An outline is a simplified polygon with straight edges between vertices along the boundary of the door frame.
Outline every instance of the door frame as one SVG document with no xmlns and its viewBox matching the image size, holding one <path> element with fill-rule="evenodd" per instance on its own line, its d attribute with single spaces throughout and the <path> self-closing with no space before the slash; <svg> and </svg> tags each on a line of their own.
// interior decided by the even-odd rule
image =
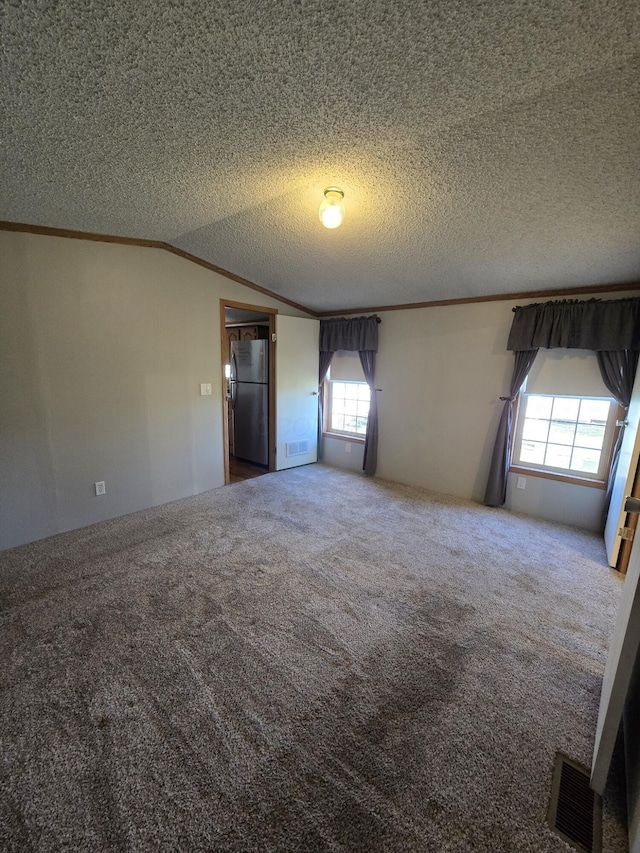
<svg viewBox="0 0 640 853">
<path fill-rule="evenodd" d="M 225 365 L 228 361 L 225 311 L 226 307 L 258 312 L 269 316 L 269 335 L 268 339 L 269 367 L 269 391 L 268 398 L 269 402 L 268 425 L 268 472 L 275 471 L 276 419 L 276 390 L 275 383 L 276 379 L 275 362 L 276 358 L 275 335 L 275 317 L 278 313 L 278 309 L 259 305 L 238 302 L 230 299 L 220 298 L 220 307 L 221 381 L 223 426 L 223 456 L 225 485 L 230 484 L 229 454 L 228 405 L 226 379 L 224 373 Z"/>
<path fill-rule="evenodd" d="M 633 540 L 622 540 L 616 564 L 616 568 L 621 574 L 626 575 L 628 569 L 633 541 Z M 629 496 L 637 498 L 640 497 L 640 462 L 639 460 L 636 470 L 632 489 Z M 638 528 L 638 515 L 627 513 L 624 522 L 624 526 L 634 531 L 634 539 Z"/>
<path fill-rule="evenodd" d="M 626 421 L 626 425 L 621 446 L 617 469 L 611 485 L 611 500 L 605 524 L 605 543 L 608 564 L 625 575 L 629 564 L 632 542 L 621 538 L 620 529 L 624 527 L 634 528 L 638 521 L 624 511 L 625 498 L 629 496 L 637 497 L 640 489 L 639 471 L 640 463 L 640 368 L 635 377 L 629 406 L 622 419 Z M 622 467 L 619 463 L 624 460 Z"/>
</svg>

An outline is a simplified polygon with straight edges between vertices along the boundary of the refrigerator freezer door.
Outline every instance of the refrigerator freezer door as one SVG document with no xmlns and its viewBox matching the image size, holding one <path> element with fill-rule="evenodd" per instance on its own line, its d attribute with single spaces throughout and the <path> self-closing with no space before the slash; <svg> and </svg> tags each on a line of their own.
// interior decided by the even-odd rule
<svg viewBox="0 0 640 853">
<path fill-rule="evenodd" d="M 234 450 L 235 456 L 259 464 L 268 465 L 268 386 L 264 384 L 255 384 L 240 382 L 235 382 L 234 425 Z"/>
<path fill-rule="evenodd" d="M 257 340 L 253 341 L 231 341 L 231 351 L 234 379 L 241 382 L 268 383 L 268 352 L 267 348 L 268 342 L 264 340 Z"/>
</svg>

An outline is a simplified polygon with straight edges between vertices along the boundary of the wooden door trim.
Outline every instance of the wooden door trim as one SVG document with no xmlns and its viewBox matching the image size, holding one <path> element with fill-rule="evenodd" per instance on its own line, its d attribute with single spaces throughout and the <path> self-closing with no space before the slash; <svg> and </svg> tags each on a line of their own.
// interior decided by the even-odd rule
<svg viewBox="0 0 640 853">
<path fill-rule="evenodd" d="M 261 305 L 249 304 L 235 301 L 228 299 L 220 299 L 221 305 L 228 307 L 235 308 L 267 314 L 278 314 L 278 308 L 266 307 Z M 224 322 L 224 312 L 222 312 L 222 318 Z M 251 325 L 251 323 L 247 323 L 244 325 Z"/>
<path fill-rule="evenodd" d="M 633 540 L 622 540 L 616 564 L 616 568 L 621 574 L 626 575 L 628 569 Z M 640 462 L 639 460 L 636 470 L 633 487 L 630 496 L 636 498 L 640 497 Z M 638 515 L 627 513 L 624 525 L 634 531 L 634 538 L 637 533 L 638 525 Z"/>
<path fill-rule="evenodd" d="M 220 301 L 220 337 L 221 359 L 221 377 L 222 399 L 223 433 L 223 450 L 224 484 L 228 485 L 230 482 L 229 459 L 230 450 L 228 420 L 229 415 L 227 393 L 227 382 L 225 374 L 225 367 L 228 358 L 227 347 L 227 339 L 225 319 L 225 310 L 226 302 L 222 298 Z"/>
<path fill-rule="evenodd" d="M 269 332 L 268 341 L 269 363 L 269 404 L 268 431 L 269 451 L 268 455 L 269 463 L 269 472 L 274 472 L 276 469 L 276 356 L 276 316 L 277 310 L 269 315 Z"/>
<path fill-rule="evenodd" d="M 230 484 L 229 457 L 228 403 L 226 394 L 227 388 L 224 368 L 228 358 L 225 316 L 225 308 L 228 307 L 263 313 L 269 315 L 269 392 L 268 437 L 268 468 L 270 472 L 275 471 L 275 425 L 276 421 L 275 368 L 276 353 L 274 340 L 275 330 L 275 318 L 278 313 L 278 309 L 221 298 L 220 303 L 220 336 L 221 358 L 222 390 L 223 442 L 224 485 Z"/>
</svg>

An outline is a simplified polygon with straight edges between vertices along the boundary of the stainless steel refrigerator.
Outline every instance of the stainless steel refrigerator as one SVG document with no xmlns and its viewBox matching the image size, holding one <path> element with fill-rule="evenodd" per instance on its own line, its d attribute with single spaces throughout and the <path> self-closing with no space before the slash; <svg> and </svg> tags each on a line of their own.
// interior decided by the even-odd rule
<svg viewBox="0 0 640 853">
<path fill-rule="evenodd" d="M 233 416 L 234 456 L 262 465 L 268 465 L 268 341 L 264 340 L 231 341 L 231 366 L 230 387 Z"/>
</svg>

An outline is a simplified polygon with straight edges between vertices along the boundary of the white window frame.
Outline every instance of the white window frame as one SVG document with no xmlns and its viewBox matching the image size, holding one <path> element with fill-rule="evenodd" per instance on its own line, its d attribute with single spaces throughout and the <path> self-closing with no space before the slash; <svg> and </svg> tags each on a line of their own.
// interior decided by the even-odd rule
<svg viewBox="0 0 640 853">
<path fill-rule="evenodd" d="M 616 434 L 618 409 L 618 405 L 616 401 L 609 397 L 585 395 L 545 394 L 522 390 L 519 395 L 511 457 L 510 469 L 516 472 L 535 474 L 570 481 L 581 481 L 587 484 L 596 484 L 603 488 L 608 478 L 611 461 L 611 456 Z M 578 470 L 553 466 L 542 463 L 533 463 L 526 461 L 520 461 L 520 450 L 522 442 L 526 410 L 526 404 L 529 397 L 545 397 L 550 398 L 605 401 L 610 405 L 604 433 L 604 438 L 598 471 L 594 473 L 585 473 Z"/>
<path fill-rule="evenodd" d="M 332 416 L 332 409 L 333 401 L 332 388 L 336 383 L 368 387 L 368 383 L 362 380 L 329 379 L 325 380 L 324 387 L 325 390 L 323 407 L 324 411 L 324 419 L 323 432 L 328 435 L 332 435 L 351 440 L 364 442 L 366 435 L 366 424 L 364 432 L 358 432 L 346 430 L 339 430 L 331 426 Z"/>
</svg>

